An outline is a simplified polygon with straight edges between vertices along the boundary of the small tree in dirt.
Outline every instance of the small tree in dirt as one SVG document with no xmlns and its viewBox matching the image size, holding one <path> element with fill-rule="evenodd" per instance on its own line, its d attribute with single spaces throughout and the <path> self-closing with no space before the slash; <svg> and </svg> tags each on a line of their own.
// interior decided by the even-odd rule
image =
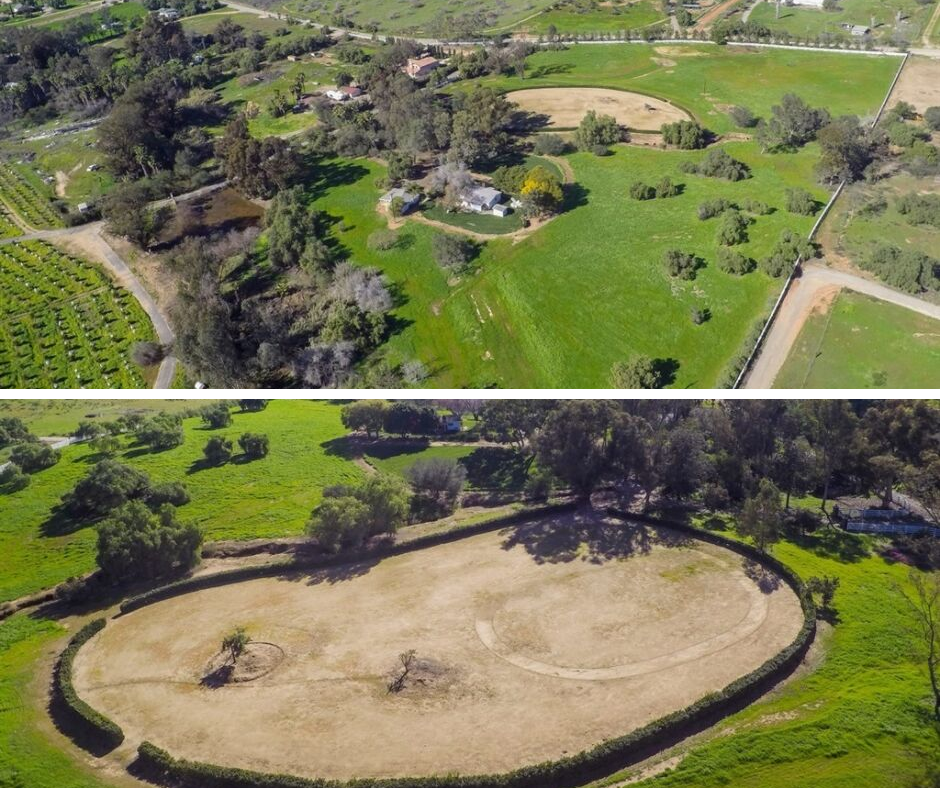
<svg viewBox="0 0 940 788">
<path fill-rule="evenodd" d="M 398 657 L 401 667 L 400 671 L 396 677 L 389 682 L 388 687 L 388 692 L 399 692 L 404 688 L 404 684 L 413 665 L 416 656 L 416 652 L 413 648 L 409 650 L 401 653 Z"/>
<path fill-rule="evenodd" d="M 247 648 L 251 641 L 251 638 L 244 627 L 239 626 L 223 638 L 221 646 L 221 651 L 227 654 L 229 663 L 234 666 Z"/>
<path fill-rule="evenodd" d="M 917 638 L 919 655 L 926 667 L 934 701 L 934 718 L 940 722 L 940 572 L 925 573 L 912 569 L 909 576 L 911 591 L 898 587 L 898 592 L 906 602 L 914 618 L 914 631 Z"/>
<path fill-rule="evenodd" d="M 778 488 L 769 479 L 762 479 L 756 495 L 745 501 L 738 523 L 738 530 L 741 535 L 751 538 L 761 552 L 766 552 L 768 547 L 779 540 L 783 521 L 783 511 Z"/>
</svg>

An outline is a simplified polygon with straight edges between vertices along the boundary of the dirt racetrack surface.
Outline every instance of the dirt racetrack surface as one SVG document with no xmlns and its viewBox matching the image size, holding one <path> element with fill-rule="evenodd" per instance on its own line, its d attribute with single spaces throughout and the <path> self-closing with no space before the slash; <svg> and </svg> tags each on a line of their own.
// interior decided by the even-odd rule
<svg viewBox="0 0 940 788">
<path fill-rule="evenodd" d="M 279 579 L 261 579 L 183 595 L 116 618 L 77 655 L 74 681 L 81 697 L 119 723 L 133 746 L 146 738 L 178 757 L 259 770 L 332 778 L 498 772 L 577 752 L 685 706 L 759 666 L 795 638 L 803 620 L 796 594 L 730 552 L 665 529 L 628 525 L 588 512 L 569 514 L 391 558 Z M 271 671 L 249 682 L 213 686 L 200 682 L 224 635 L 240 624 L 255 638 L 283 649 L 284 657 Z M 414 649 L 415 661 L 399 692 L 388 689 L 401 670 L 400 654 Z"/>
<path fill-rule="evenodd" d="M 576 128 L 589 110 L 593 110 L 600 114 L 613 116 L 619 124 L 631 129 L 646 131 L 658 131 L 663 124 L 691 119 L 687 113 L 665 101 L 633 92 L 596 88 L 538 88 L 509 92 L 505 98 L 515 103 L 524 111 L 547 116 L 549 128 Z"/>
</svg>

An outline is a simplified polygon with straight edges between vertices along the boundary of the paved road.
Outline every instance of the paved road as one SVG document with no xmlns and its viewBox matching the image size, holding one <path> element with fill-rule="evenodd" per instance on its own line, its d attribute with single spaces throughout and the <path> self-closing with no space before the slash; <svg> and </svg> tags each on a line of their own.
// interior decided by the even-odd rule
<svg viewBox="0 0 940 788">
<path fill-rule="evenodd" d="M 940 306 L 897 291 L 883 284 L 818 264 L 809 264 L 804 266 L 802 275 L 796 280 L 782 305 L 777 317 L 747 378 L 744 387 L 750 389 L 770 389 L 796 340 L 805 321 L 815 307 L 828 295 L 847 289 L 885 301 L 929 317 L 940 320 Z"/>
</svg>

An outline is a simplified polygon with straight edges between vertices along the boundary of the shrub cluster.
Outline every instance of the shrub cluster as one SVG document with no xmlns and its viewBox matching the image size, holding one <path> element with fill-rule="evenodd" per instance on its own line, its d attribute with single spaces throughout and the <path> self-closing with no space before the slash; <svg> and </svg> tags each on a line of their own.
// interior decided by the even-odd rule
<svg viewBox="0 0 940 788">
<path fill-rule="evenodd" d="M 701 175 L 706 177 L 721 178 L 735 182 L 751 177 L 750 169 L 745 163 L 735 159 L 721 148 L 712 148 L 705 156 L 699 164 L 689 161 L 682 162 L 679 166 L 680 171 L 684 173 Z"/>
<path fill-rule="evenodd" d="M 786 209 L 792 213 L 805 216 L 811 216 L 815 215 L 818 209 L 817 203 L 810 192 L 801 188 L 795 188 L 786 190 Z"/>
<path fill-rule="evenodd" d="M 817 254 L 817 249 L 813 243 L 790 230 L 784 230 L 780 239 L 770 254 L 759 261 L 759 266 L 762 271 L 772 277 L 778 277 L 789 271 L 799 259 L 806 260 L 814 258 Z"/>
<path fill-rule="evenodd" d="M 167 752 L 148 742 L 142 743 L 138 749 L 139 763 L 155 782 L 187 788 L 361 788 L 568 788 L 590 782 L 640 760 L 704 729 L 758 697 L 798 666 L 815 635 L 816 613 L 811 596 L 795 573 L 775 558 L 762 553 L 754 547 L 686 525 L 631 515 L 610 508 L 609 515 L 629 520 L 642 520 L 680 530 L 743 555 L 775 571 L 799 595 L 804 617 L 803 625 L 793 642 L 755 670 L 685 708 L 667 715 L 621 737 L 608 740 L 578 754 L 527 766 L 507 773 L 483 775 L 441 775 L 420 778 L 366 779 L 350 782 L 330 781 L 279 774 L 269 774 L 176 759 Z"/>
<path fill-rule="evenodd" d="M 700 149 L 707 145 L 710 137 L 709 133 L 702 127 L 693 121 L 687 121 L 683 120 L 668 124 L 664 124 L 661 128 L 663 140 L 666 144 L 687 150 Z"/>
<path fill-rule="evenodd" d="M 53 688 L 54 698 L 67 718 L 69 723 L 76 726 L 80 734 L 88 737 L 90 743 L 110 750 L 120 745 L 124 739 L 124 733 L 118 725 L 80 699 L 74 687 L 72 673 L 74 660 L 80 648 L 105 627 L 106 622 L 104 618 L 98 618 L 88 623 L 75 634 L 61 654 L 56 665 Z"/>
<path fill-rule="evenodd" d="M 718 198 L 706 201 L 699 205 L 697 213 L 699 219 L 703 221 L 713 218 L 720 215 L 726 211 L 734 207 L 730 201 L 722 198 Z"/>
<path fill-rule="evenodd" d="M 750 223 L 749 219 L 736 210 L 731 209 L 725 212 L 718 227 L 716 235 L 716 243 L 720 246 L 732 246 L 746 242 L 748 239 L 747 229 Z"/>
<path fill-rule="evenodd" d="M 667 198 L 677 196 L 681 190 L 681 186 L 673 182 L 668 176 L 664 176 L 655 187 L 641 182 L 635 182 L 631 185 L 629 190 L 630 196 L 634 199 L 643 201 L 658 198 Z"/>
<path fill-rule="evenodd" d="M 867 258 L 861 261 L 862 267 L 872 272 L 888 284 L 909 293 L 920 293 L 940 289 L 940 261 L 915 250 L 908 250 L 887 244 L 880 244 L 875 247 Z"/>
<path fill-rule="evenodd" d="M 908 223 L 915 225 L 929 225 L 940 229 L 940 194 L 905 194 L 898 198 L 896 202 L 897 209 L 905 218 Z"/>
<path fill-rule="evenodd" d="M 666 251 L 663 256 L 663 265 L 667 273 L 671 277 L 676 277 L 686 280 L 691 280 L 695 279 L 697 270 L 700 266 L 700 260 L 693 254 L 689 253 L 685 253 L 679 250 L 672 249 Z"/>
<path fill-rule="evenodd" d="M 749 258 L 737 251 L 723 246 L 718 249 L 717 260 L 718 268 L 723 271 L 735 275 L 743 275 L 749 273 L 755 269 L 757 263 L 751 258 Z"/>
</svg>

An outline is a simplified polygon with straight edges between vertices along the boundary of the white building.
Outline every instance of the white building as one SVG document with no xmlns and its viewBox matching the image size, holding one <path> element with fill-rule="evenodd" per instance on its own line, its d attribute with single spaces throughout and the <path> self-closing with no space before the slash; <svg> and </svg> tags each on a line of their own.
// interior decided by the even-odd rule
<svg viewBox="0 0 940 788">
<path fill-rule="evenodd" d="M 405 190 L 399 187 L 392 189 L 383 195 L 379 200 L 380 204 L 389 207 L 396 198 L 402 199 L 402 208 L 401 213 L 405 214 L 417 207 L 421 199 L 420 195 Z"/>
<path fill-rule="evenodd" d="M 478 213 L 492 213 L 497 205 L 501 203 L 503 199 L 503 194 L 497 189 L 487 186 L 477 186 L 464 192 L 461 199 L 461 207 L 466 210 Z"/>
</svg>

